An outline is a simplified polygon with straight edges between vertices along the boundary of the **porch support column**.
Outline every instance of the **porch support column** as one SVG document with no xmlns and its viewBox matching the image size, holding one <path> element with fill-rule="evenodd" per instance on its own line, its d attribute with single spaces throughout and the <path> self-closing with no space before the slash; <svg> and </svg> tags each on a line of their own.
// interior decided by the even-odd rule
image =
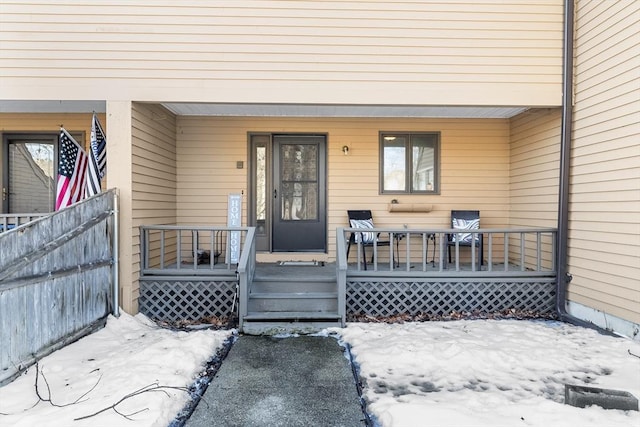
<svg viewBox="0 0 640 427">
<path fill-rule="evenodd" d="M 138 290 L 138 283 L 137 276 L 134 280 L 132 251 L 133 247 L 132 190 L 132 101 L 106 101 L 107 162 L 107 188 L 117 188 L 119 193 L 119 298 L 122 309 L 130 314 L 136 314 L 138 310 L 137 305 L 137 295 L 134 295 L 134 289 Z"/>
</svg>

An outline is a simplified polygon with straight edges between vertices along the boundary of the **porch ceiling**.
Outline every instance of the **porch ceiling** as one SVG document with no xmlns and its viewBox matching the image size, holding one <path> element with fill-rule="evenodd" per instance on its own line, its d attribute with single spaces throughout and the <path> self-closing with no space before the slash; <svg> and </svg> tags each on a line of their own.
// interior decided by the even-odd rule
<svg viewBox="0 0 640 427">
<path fill-rule="evenodd" d="M 509 118 L 526 111 L 528 107 L 455 106 L 413 106 L 391 105 L 327 105 L 293 104 L 191 103 L 161 103 L 165 108 L 177 115 L 184 116 L 238 116 L 261 117 L 393 117 L 438 118 Z M 102 113 L 106 112 L 106 101 L 71 101 L 67 100 L 51 101 L 36 101 L 0 100 L 0 113 L 88 113 L 93 112 Z"/>
<path fill-rule="evenodd" d="M 243 116 L 266 117 L 404 117 L 427 118 L 510 118 L 526 110 L 526 107 L 497 107 L 475 106 L 437 106 L 363 105 L 319 105 L 297 104 L 242 104 L 190 103 L 165 103 L 164 106 L 176 115 L 197 116 Z"/>
</svg>

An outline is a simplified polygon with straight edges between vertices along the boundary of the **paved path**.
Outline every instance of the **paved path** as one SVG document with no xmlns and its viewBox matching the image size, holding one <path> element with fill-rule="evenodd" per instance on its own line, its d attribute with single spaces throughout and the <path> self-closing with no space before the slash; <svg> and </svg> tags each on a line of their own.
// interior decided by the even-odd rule
<svg viewBox="0 0 640 427">
<path fill-rule="evenodd" d="M 287 427 L 332 426 L 357 427 L 365 425 L 359 398 L 349 362 L 335 338 L 305 336 L 286 338 L 279 338 L 259 336 L 241 336 L 233 346 L 185 427 L 213 427 L 217 426 L 234 427 Z"/>
</svg>

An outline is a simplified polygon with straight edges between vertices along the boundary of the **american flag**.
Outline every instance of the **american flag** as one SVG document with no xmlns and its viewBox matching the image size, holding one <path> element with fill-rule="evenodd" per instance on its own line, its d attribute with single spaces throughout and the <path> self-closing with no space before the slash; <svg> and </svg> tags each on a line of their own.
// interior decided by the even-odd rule
<svg viewBox="0 0 640 427">
<path fill-rule="evenodd" d="M 93 114 L 91 133 L 91 146 L 89 164 L 87 170 L 86 197 L 90 197 L 101 192 L 101 180 L 104 176 L 106 172 L 106 140 L 104 132 L 95 114 Z"/>
<path fill-rule="evenodd" d="M 88 157 L 86 153 L 81 147 L 65 129 L 61 127 L 59 139 L 59 150 L 58 177 L 56 193 L 56 204 L 55 209 L 58 210 L 68 206 L 79 201 L 83 198 L 85 190 L 85 180 L 88 161 Z"/>
</svg>

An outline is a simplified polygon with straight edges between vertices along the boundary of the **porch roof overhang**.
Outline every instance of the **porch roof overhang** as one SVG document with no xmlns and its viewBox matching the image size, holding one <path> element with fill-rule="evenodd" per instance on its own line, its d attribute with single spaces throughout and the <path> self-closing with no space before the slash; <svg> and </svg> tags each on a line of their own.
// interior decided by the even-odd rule
<svg viewBox="0 0 640 427">
<path fill-rule="evenodd" d="M 483 118 L 487 119 L 504 118 L 509 118 L 526 111 L 529 107 L 519 106 L 474 106 L 392 105 L 337 105 L 315 104 L 257 104 L 235 103 L 172 103 L 160 103 L 170 111 L 179 116 L 234 116 L 257 117 L 373 117 L 432 118 Z M 88 113 L 93 112 L 102 113 L 106 112 L 106 101 L 100 101 L 46 100 L 40 101 L 0 100 L 0 113 Z"/>
</svg>

